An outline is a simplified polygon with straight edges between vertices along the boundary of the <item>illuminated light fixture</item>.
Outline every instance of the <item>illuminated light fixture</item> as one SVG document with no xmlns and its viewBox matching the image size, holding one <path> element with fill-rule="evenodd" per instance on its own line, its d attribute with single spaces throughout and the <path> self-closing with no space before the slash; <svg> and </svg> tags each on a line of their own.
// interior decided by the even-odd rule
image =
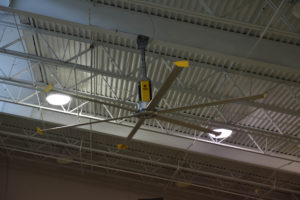
<svg viewBox="0 0 300 200">
<path fill-rule="evenodd" d="M 292 9 L 292 11 L 293 15 L 297 18 L 300 18 L 300 2 L 297 2 Z"/>
<path fill-rule="evenodd" d="M 210 137 L 218 139 L 226 138 L 230 136 L 232 134 L 232 130 L 224 129 L 214 129 L 213 131 L 222 133 L 221 134 L 216 136 L 216 135 L 210 133 L 210 135 L 209 133 Z"/>
<path fill-rule="evenodd" d="M 48 94 L 46 98 L 47 102 L 52 105 L 56 105 L 59 106 L 64 105 L 70 102 L 71 98 L 70 96 L 58 93 L 52 93 L 52 92 Z"/>
</svg>

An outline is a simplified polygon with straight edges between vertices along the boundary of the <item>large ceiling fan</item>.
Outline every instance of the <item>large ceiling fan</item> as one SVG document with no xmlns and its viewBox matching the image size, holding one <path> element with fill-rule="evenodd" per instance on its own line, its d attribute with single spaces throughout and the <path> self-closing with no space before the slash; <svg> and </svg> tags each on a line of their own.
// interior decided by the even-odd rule
<svg viewBox="0 0 300 200">
<path fill-rule="evenodd" d="M 264 98 L 263 94 L 238 98 L 228 99 L 206 103 L 199 104 L 175 108 L 161 110 L 157 110 L 156 107 L 160 101 L 167 92 L 173 82 L 183 69 L 189 67 L 189 62 L 185 60 L 174 62 L 174 66 L 173 70 L 169 75 L 161 87 L 156 94 L 152 100 L 151 81 L 147 77 L 146 71 L 145 54 L 145 50 L 148 43 L 149 38 L 145 36 L 139 35 L 137 38 L 137 47 L 140 51 L 141 67 L 141 71 L 142 77 L 139 83 L 139 98 L 138 109 L 134 110 L 124 107 L 110 103 L 105 102 L 101 102 L 102 104 L 116 107 L 134 112 L 132 115 L 102 120 L 97 120 L 90 122 L 56 127 L 44 129 L 37 128 L 37 133 L 42 134 L 42 133 L 57 130 L 86 125 L 106 122 L 124 119 L 133 117 L 138 118 L 138 121 L 122 144 L 117 145 L 118 149 L 127 149 L 129 141 L 131 140 L 142 125 L 146 119 L 157 119 L 166 122 L 172 123 L 181 126 L 197 130 L 201 132 L 213 134 L 216 136 L 220 135 L 220 133 L 204 127 L 168 117 L 163 114 L 170 113 L 204 107 L 214 106 L 245 101 L 254 100 Z"/>
</svg>

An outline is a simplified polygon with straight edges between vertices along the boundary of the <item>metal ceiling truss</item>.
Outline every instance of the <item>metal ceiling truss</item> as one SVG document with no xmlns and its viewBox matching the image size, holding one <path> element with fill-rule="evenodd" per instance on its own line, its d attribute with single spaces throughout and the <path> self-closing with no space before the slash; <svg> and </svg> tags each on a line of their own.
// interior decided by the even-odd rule
<svg viewBox="0 0 300 200">
<path fill-rule="evenodd" d="M 104 6 L 109 6 L 127 10 L 134 12 L 139 12 L 151 16 L 156 16 L 182 22 L 213 28 L 225 31 L 233 32 L 259 38 L 265 28 L 264 24 L 261 24 L 234 19 L 227 17 L 227 14 L 222 13 L 221 16 L 216 16 L 214 12 L 204 1 L 200 1 L 201 6 L 203 7 L 207 14 L 200 12 L 194 11 L 195 5 L 194 7 L 195 1 L 189 0 L 185 1 L 185 5 L 189 5 L 189 9 L 181 8 L 177 6 L 181 4 L 175 1 L 170 1 L 160 2 L 140 0 L 118 0 L 114 1 L 98 0 L 97 4 Z M 279 17 L 280 21 L 288 27 L 289 31 L 282 30 L 276 27 L 272 27 L 268 28 L 268 32 L 262 37 L 265 39 L 274 40 L 280 42 L 288 43 L 298 45 L 300 40 L 299 36 L 296 32 L 296 28 L 293 25 L 281 11 Z M 278 6 L 271 0 L 265 0 L 262 4 L 262 8 L 270 6 L 271 10 L 277 11 L 279 6 Z M 229 13 L 232 15 L 241 10 L 249 4 L 255 1 L 242 2 L 242 6 L 235 10 L 229 10 Z M 264 10 L 264 9 L 260 9 L 257 13 L 257 19 L 253 21 L 256 22 L 259 17 Z M 220 4 L 216 1 L 211 4 Z M 254 4 L 258 4 L 259 0 Z M 284 3 L 286 7 L 287 2 Z M 241 2 L 236 2 L 237 4 Z"/>
<path fill-rule="evenodd" d="M 243 115 L 229 116 L 226 107 L 214 107 L 208 110 L 196 110 L 189 112 L 178 112 L 169 116 L 175 119 L 180 118 L 188 122 L 195 124 L 199 123 L 208 127 L 222 127 L 232 129 L 235 133 L 233 137 L 221 140 L 214 139 L 205 134 L 192 130 L 155 121 L 147 121 L 143 129 L 177 137 L 190 139 L 191 143 L 185 152 L 174 150 L 170 153 L 167 148 L 133 141 L 130 150 L 121 152 L 114 146 L 123 139 L 80 129 L 74 129 L 45 133 L 41 136 L 36 133 L 33 124 L 40 125 L 37 121 L 26 119 L 15 121 L 16 117 L 1 114 L 0 129 L 0 152 L 12 158 L 25 159 L 59 165 L 58 161 L 66 163 L 63 167 L 87 171 L 91 173 L 105 174 L 111 177 L 116 176 L 131 179 L 136 181 L 159 184 L 167 188 L 174 188 L 174 183 L 179 182 L 188 185 L 183 191 L 200 194 L 210 198 L 223 200 L 230 199 L 298 199 L 300 186 L 293 174 L 283 175 L 280 169 L 273 171 L 269 169 L 251 170 L 243 166 L 232 166 L 216 163 L 210 158 L 203 159 L 187 151 L 196 142 L 204 142 L 266 155 L 287 160 L 287 165 L 298 162 L 300 153 L 297 120 L 300 114 L 297 105 L 292 108 L 267 100 L 263 102 L 247 102 L 236 104 L 236 111 L 242 110 Z M 133 85 L 138 81 L 137 70 L 127 71 L 118 64 L 119 62 L 110 50 L 118 50 L 133 55 L 137 55 L 137 51 L 132 41 L 126 44 L 103 37 L 92 38 L 87 36 L 102 34 L 91 31 L 86 35 L 75 34 L 71 35 L 66 32 L 33 26 L 34 17 L 29 17 L 29 24 L 1 20 L 0 38 L 6 35 L 5 29 L 12 28 L 25 34 L 18 37 L 0 47 L 0 54 L 11 56 L 18 60 L 25 60 L 28 65 L 26 69 L 13 73 L 14 65 L 9 66 L 9 74 L 0 70 L 0 85 L 1 97 L 0 101 L 38 109 L 42 120 L 44 111 L 50 111 L 92 120 L 96 120 L 117 117 L 127 114 L 135 110 L 137 94 L 130 91 L 125 91 L 125 97 L 120 97 L 116 87 L 112 84 L 113 80 L 124 80 Z M 248 63 L 240 63 L 216 57 L 209 59 L 205 56 L 198 57 L 182 53 L 175 55 L 164 53 L 163 49 L 157 50 L 155 46 L 150 46 L 147 50 L 147 61 L 153 63 L 162 62 L 166 68 L 170 68 L 170 62 L 180 58 L 187 58 L 191 60 L 191 65 L 196 68 L 204 68 L 210 70 L 208 75 L 194 85 L 186 85 L 186 80 L 178 78 L 176 83 L 170 90 L 176 94 L 185 95 L 194 95 L 193 102 L 216 100 L 251 94 L 251 88 L 255 86 L 255 81 L 263 83 L 270 83 L 268 89 L 261 92 L 271 93 L 284 88 L 291 99 L 299 105 L 299 94 L 300 82 L 295 77 L 290 79 L 285 77 L 247 69 Z M 41 69 L 42 73 L 55 80 L 54 91 L 68 94 L 74 97 L 73 101 L 69 105 L 60 107 L 52 107 L 44 101 L 44 89 L 47 85 L 46 81 L 35 81 L 37 69 Z M 90 68 L 96 63 L 78 63 L 79 58 L 87 54 L 93 54 L 94 50 L 101 51 L 113 67 L 113 71 L 108 69 Z M 50 37 L 66 39 L 68 43 L 73 42 L 80 45 L 76 52 L 67 56 L 67 46 L 61 58 L 57 55 L 51 44 Z M 48 48 L 50 55 L 41 50 L 35 54 L 11 49 L 15 45 L 21 42 L 26 42 L 33 38 Z M 228 89 L 235 92 L 229 94 L 213 92 L 198 88 L 197 84 L 212 83 L 220 78 L 222 82 L 213 86 L 220 89 L 223 83 L 228 83 Z M 254 127 L 244 119 L 261 117 L 274 128 L 267 130 L 261 126 Z M 92 84 L 99 80 L 112 95 L 103 95 L 93 92 L 97 90 Z M 170 98 L 165 97 L 158 109 L 175 107 L 179 103 L 180 95 L 175 101 L 170 102 Z M 278 119 L 277 113 L 289 119 L 292 127 L 287 133 Z M 247 89 L 241 88 L 236 81 L 238 75 L 245 79 L 249 79 L 251 87 Z M 57 69 L 67 73 L 71 84 L 65 85 L 63 80 L 57 73 Z M 132 126 L 132 121 L 114 121 L 113 123 L 123 126 Z M 284 34 L 288 37 L 294 37 L 293 33 L 284 33 L 272 29 L 268 33 Z M 163 84 L 159 81 L 153 81 L 154 92 Z M 19 77 L 28 73 L 32 76 L 32 80 L 25 80 Z M 91 84 L 89 91 L 85 90 L 83 85 Z M 14 92 L 17 87 L 18 93 Z"/>
<path fill-rule="evenodd" d="M 251 62 L 240 63 L 245 66 L 238 65 L 238 61 L 229 62 L 222 57 L 207 59 L 207 55 L 201 55 L 201 59 L 194 55 L 192 55 L 188 58 L 191 64 L 196 67 L 202 67 L 217 70 L 224 72 L 228 72 L 239 75 L 243 75 L 263 80 L 286 84 L 287 85 L 299 87 L 300 85 L 299 81 L 290 79 L 286 79 L 285 77 L 280 77 L 280 73 L 275 75 L 262 72 L 258 72 L 242 67 L 248 66 Z M 121 40 L 120 35 L 117 36 L 117 41 L 106 38 L 105 34 L 101 37 L 94 39 L 91 38 L 92 35 L 99 35 L 99 31 L 97 34 L 92 28 L 84 27 L 90 31 L 81 36 L 74 33 L 66 33 L 67 30 L 68 24 L 61 24 L 62 26 L 61 28 L 56 30 L 50 29 L 50 27 L 45 28 L 41 27 L 33 27 L 33 25 L 23 24 L 17 24 L 19 30 L 27 31 L 35 33 L 43 34 L 55 37 L 67 39 L 85 43 L 90 44 L 104 46 L 102 47 L 115 48 L 130 52 L 137 53 L 138 51 L 135 46 L 135 41 L 127 42 L 127 44 L 123 44 L 116 42 Z M 165 54 L 164 52 L 160 52 L 155 49 L 155 45 L 152 50 L 150 43 L 147 53 L 147 55 L 155 57 L 163 57 L 167 59 L 173 61 L 177 59 L 182 59 L 187 58 L 186 56 Z M 5 20 L 0 20 L 0 25 L 7 27 L 16 28 L 16 24 L 12 22 Z M 28 17 L 30 22 L 38 20 L 34 16 L 30 16 L 28 13 L 20 12 L 21 15 L 25 13 L 25 17 Z M 14 13 L 19 14 L 18 10 L 10 10 L 13 16 Z M 67 62 L 71 61 L 79 55 L 75 55 L 74 54 L 74 58 L 70 58 L 69 60 L 64 60 Z M 79 54 L 80 55 L 85 54 L 87 50 Z M 1 8 L 1 10 L 6 10 L 8 9 Z M 62 30 L 62 27 L 66 29 L 66 30 Z M 254 66 L 258 64 L 252 63 Z M 47 21 L 48 24 L 52 22 Z M 180 53 L 184 55 L 184 52 Z M 212 62 L 213 59 L 216 62 Z"/>
<path fill-rule="evenodd" d="M 121 70 L 114 58 L 108 53 L 108 48 L 118 49 L 135 54 L 138 51 L 132 46 L 125 47 L 115 44 L 111 44 L 107 41 L 97 41 L 77 36 L 71 36 L 65 33 L 35 28 L 29 25 L 2 21 L 2 37 L 4 36 L 6 27 L 15 28 L 15 31 L 23 30 L 30 31 L 29 33 L 19 37 L 0 48 L 0 52 L 4 55 L 12 56 L 18 59 L 26 60 L 29 65 L 28 68 L 15 74 L 6 74 L 2 72 L 1 80 L 2 86 L 9 95 L 1 97 L 1 101 L 42 109 L 73 115 L 76 115 L 92 119 L 103 119 L 103 117 L 92 114 L 92 107 L 99 103 L 104 104 L 104 108 L 106 112 L 105 117 L 114 117 L 110 110 L 112 107 L 121 108 L 130 111 L 134 111 L 135 102 L 135 98 L 123 99 L 118 98 L 112 87 L 106 79 L 109 78 L 125 80 L 135 83 L 139 80 L 132 72 L 127 73 Z M 273 119 L 268 112 L 277 113 L 283 113 L 287 115 L 298 117 L 300 115 L 298 111 L 260 102 L 245 102 L 240 105 L 253 107 L 257 111 L 262 110 L 268 120 L 270 120 L 276 130 L 265 130 L 255 127 L 250 127 L 242 123 L 240 119 L 235 122 L 231 119 L 223 115 L 221 108 L 214 108 L 218 115 L 223 121 L 217 120 L 204 113 L 178 113 L 174 116 L 182 116 L 189 120 L 196 120 L 203 124 L 217 126 L 227 127 L 236 130 L 240 136 L 239 140 L 229 139 L 218 141 L 203 135 L 198 140 L 218 144 L 223 144 L 230 147 L 253 151 L 298 162 L 299 144 L 300 139 L 292 135 L 287 135 L 281 136 L 282 131 Z M 41 101 L 43 90 L 48 84 L 43 83 L 18 79 L 22 74 L 30 72 L 41 65 L 44 66 L 57 83 L 53 90 L 69 94 L 76 98 L 76 105 L 69 105 L 68 107 L 54 108 Z M 47 40 L 46 35 L 68 39 L 68 42 L 73 41 L 84 43 L 89 47 L 83 50 L 80 47 L 78 52 L 65 60 L 60 60 Z M 39 36 L 45 45 L 51 52 L 52 56 L 35 55 L 9 49 L 9 47 L 34 35 Z M 103 51 L 114 67 L 116 72 L 91 67 L 87 65 L 78 64 L 77 59 L 92 50 L 98 48 Z M 223 66 L 206 64 L 203 66 L 203 61 L 199 60 L 191 63 L 196 67 L 207 67 L 216 73 L 202 82 L 205 82 L 219 74 L 224 75 L 225 79 L 229 80 L 232 85 L 232 89 L 237 90 L 241 97 L 245 95 L 241 88 L 235 84 L 230 74 L 236 74 L 232 66 L 223 68 Z M 105 83 L 107 88 L 113 93 L 112 97 L 80 91 L 80 85 L 91 80 L 97 76 L 101 76 Z M 282 81 L 276 78 L 245 71 L 241 74 L 236 72 L 246 78 L 275 82 L 275 86 L 272 89 L 280 87 L 288 88 L 288 92 L 299 90 L 299 83 L 287 80 Z M 204 91 L 200 91 L 195 87 L 186 87 L 181 80 L 177 80 L 177 85 L 172 87 L 171 90 L 192 95 L 192 94 L 209 99 L 230 98 L 234 96 L 226 96 Z M 90 75 L 80 81 L 76 80 L 74 84 L 67 87 L 62 84 L 62 80 L 51 70 L 53 67 L 67 69 L 69 76 L 85 72 Z M 168 67 L 169 62 L 175 59 L 172 55 L 168 56 L 154 50 L 148 49 L 147 56 L 152 63 L 161 60 Z M 172 134 L 181 137 L 194 139 L 193 131 L 177 128 L 177 132 L 171 131 L 167 128 L 166 124 L 158 124 L 157 127 L 162 129 L 163 133 Z M 10 91 L 7 85 L 19 87 L 21 94 L 24 88 L 32 90 L 32 93 L 22 98 L 15 97 Z M 162 82 L 151 82 L 155 88 L 159 88 Z M 31 103 L 26 100 L 36 98 L 36 103 Z M 130 93 L 126 96 L 132 97 L 135 93 Z M 295 94 L 291 93 L 291 97 L 296 98 Z M 253 110 L 250 110 L 249 115 L 253 114 Z M 85 108 L 92 103 L 88 110 Z M 168 104 L 168 100 L 164 99 L 164 102 Z M 247 118 L 247 114 L 241 117 Z M 283 146 L 286 148 L 277 149 Z M 29 21 L 33 21 L 32 17 Z"/>
<path fill-rule="evenodd" d="M 78 115 L 78 108 L 80 115 L 92 119 L 98 119 L 100 118 L 89 114 L 87 111 L 83 112 L 83 106 L 89 103 L 85 100 L 98 103 L 106 103 L 105 100 L 111 101 L 117 103 L 123 103 L 123 105 L 130 105 L 129 110 L 133 109 L 134 103 L 130 102 L 125 102 L 127 103 L 116 101 L 115 99 L 107 98 L 99 96 L 93 96 L 79 92 L 77 92 L 77 96 L 73 91 L 64 90 L 59 88 L 55 88 L 52 90 L 64 93 L 73 95 L 74 97 L 78 97 L 83 100 L 80 105 L 75 107 L 71 109 L 70 107 L 66 108 L 62 107 L 61 109 L 53 108 L 49 107 L 49 105 L 41 105 L 24 102 L 26 100 L 33 97 L 37 97 L 40 92 L 43 92 L 44 87 L 46 87 L 46 84 L 38 83 L 33 85 L 29 82 L 17 80 L 6 78 L 1 78 L 3 84 L 10 85 L 23 88 L 32 89 L 33 93 L 26 97 L 18 100 L 15 96 L 2 97 L 1 100 L 12 103 L 20 105 L 28 106 L 36 108 L 48 110 L 74 115 Z M 272 141 L 278 141 L 279 139 L 281 145 L 287 144 L 286 147 L 289 147 L 291 156 L 295 155 L 296 157 L 298 151 L 297 144 L 299 144 L 299 139 L 295 137 L 283 136 L 267 131 L 256 129 L 244 127 L 240 125 L 231 124 L 230 122 L 220 122 L 213 120 L 207 121 L 206 118 L 185 114 L 177 114 L 190 119 L 197 120 L 204 124 L 218 126 L 234 128 L 239 134 L 244 135 L 249 135 L 249 133 L 255 134 L 256 137 L 259 138 L 259 142 L 256 142 L 253 138 L 249 138 L 254 142 L 255 146 L 252 144 L 245 146 L 255 150 L 257 147 L 260 152 L 265 154 L 272 153 Z M 96 100 L 98 99 L 103 99 L 104 101 Z M 217 143 L 220 143 L 220 141 L 213 141 Z M 208 137 L 203 136 L 204 140 Z M 282 157 L 287 158 L 287 155 Z M 186 137 L 183 134 L 182 137 Z M 237 148 L 240 145 L 236 145 Z M 234 141 L 231 142 L 234 143 Z M 264 151 L 261 150 L 264 149 Z"/>
<path fill-rule="evenodd" d="M 20 124 L 15 122 L 15 117 L 7 116 L 5 118 L 1 117 L 0 148 L 13 159 L 17 151 L 31 156 L 27 159 L 36 160 L 42 158 L 49 159 L 55 162 L 64 162 L 66 166 L 82 169 L 90 169 L 90 172 L 99 172 L 122 176 L 133 175 L 133 179 L 139 179 L 139 177 L 150 178 L 168 186 L 172 186 L 177 182 L 181 182 L 188 185 L 187 191 L 206 190 L 219 193 L 217 195 L 237 199 L 242 197 L 250 199 L 291 199 L 292 195 L 299 195 L 299 186 L 292 179 L 282 179 L 280 173 L 275 174 L 270 171 L 257 175 L 243 171 L 243 167 L 221 168 L 214 166 L 213 162 L 206 160 L 201 161 L 196 155 L 188 155 L 184 152 L 180 151 L 172 156 L 169 155 L 163 147 L 154 147 L 150 144 L 140 144 L 134 141 L 131 149 L 125 152 L 120 153 L 114 144 L 115 140 L 123 141 L 121 138 L 113 138 L 101 134 L 88 131 L 83 132 L 75 129 L 70 130 L 58 131 L 54 133 L 45 133 L 42 137 L 27 125 L 40 123 L 36 121 L 28 119 L 22 119 Z M 141 145 L 145 146 L 143 151 L 138 150 Z"/>
</svg>

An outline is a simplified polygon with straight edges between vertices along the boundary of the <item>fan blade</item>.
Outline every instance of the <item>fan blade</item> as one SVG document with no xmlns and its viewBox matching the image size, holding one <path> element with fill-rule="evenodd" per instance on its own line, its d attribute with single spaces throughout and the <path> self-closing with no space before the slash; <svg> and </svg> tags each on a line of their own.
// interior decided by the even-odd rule
<svg viewBox="0 0 300 200">
<path fill-rule="evenodd" d="M 188 123 L 181 121 L 166 117 L 161 115 L 157 115 L 156 118 L 156 119 L 167 122 L 175 124 L 181 126 L 197 130 L 202 132 L 209 133 L 217 135 L 220 135 L 220 133 L 203 127 Z"/>
<path fill-rule="evenodd" d="M 189 67 L 189 62 L 184 60 L 183 61 L 179 61 L 175 62 L 174 61 L 175 67 L 162 86 L 159 90 L 155 97 L 151 100 L 146 109 L 146 110 L 150 111 L 153 110 L 158 103 L 167 91 L 173 82 L 182 70 L 183 68 L 188 67 Z M 118 149 L 126 149 L 128 148 L 127 143 L 133 138 L 135 134 L 141 126 L 145 120 L 146 119 L 140 118 L 139 120 L 128 136 L 123 144 L 119 144 L 117 145 Z"/>
<path fill-rule="evenodd" d="M 155 107 L 159 102 L 165 94 L 173 82 L 182 70 L 184 67 L 188 67 L 189 65 L 188 61 L 176 61 L 178 62 L 174 62 L 175 66 L 175 67 L 171 73 L 165 81 L 164 83 L 159 90 L 156 95 L 150 102 L 147 107 L 147 110 L 153 110 Z"/>
<path fill-rule="evenodd" d="M 146 119 L 140 118 L 139 120 L 131 131 L 129 135 L 127 137 L 125 141 L 125 144 L 134 137 L 135 134 L 141 126 L 145 120 Z"/>
<path fill-rule="evenodd" d="M 135 134 L 141 126 L 145 120 L 146 119 L 140 118 L 139 120 L 129 134 L 123 143 L 117 145 L 117 148 L 120 150 L 124 150 L 128 148 L 128 144 L 130 140 L 134 137 Z"/>
<path fill-rule="evenodd" d="M 83 96 L 78 94 L 79 95 L 75 95 L 66 93 L 65 94 L 72 96 L 74 98 L 78 98 L 83 100 L 90 101 L 92 102 L 101 104 L 114 107 L 117 108 L 125 110 L 132 112 L 136 112 L 136 110 L 134 109 L 129 108 L 122 106 L 111 103 L 109 103 L 102 101 L 92 98 Z"/>
<path fill-rule="evenodd" d="M 260 95 L 251 96 L 239 98 L 227 99 L 219 101 L 212 102 L 200 104 L 188 106 L 175 108 L 171 109 L 157 111 L 157 113 L 169 113 L 179 111 L 204 107 L 214 106 L 219 105 L 233 103 L 239 102 L 246 101 L 254 100 L 264 98 L 264 94 L 260 94 Z"/>
<path fill-rule="evenodd" d="M 127 116 L 121 117 L 113 118 L 102 120 L 98 120 L 90 122 L 76 124 L 70 125 L 68 125 L 56 127 L 45 129 L 40 129 L 38 126 L 37 131 L 39 134 L 43 134 L 45 132 L 56 130 L 64 129 L 69 128 L 81 126 L 93 124 L 99 123 L 112 121 L 117 120 L 119 120 L 127 118 L 135 117 L 137 115 L 129 115 L 131 116 Z"/>
<path fill-rule="evenodd" d="M 83 95 L 79 94 L 74 94 L 70 92 L 64 91 L 58 91 L 54 89 L 52 89 L 52 84 L 49 84 L 44 90 L 48 92 L 50 90 L 54 92 L 59 92 L 57 93 L 64 94 L 70 96 L 74 98 L 78 98 L 79 99 L 88 101 L 105 105 L 114 107 L 125 110 L 132 112 L 136 112 L 136 110 L 131 108 L 129 108 L 122 106 L 111 103 L 109 103 L 102 101 L 99 100 L 91 97 L 87 97 Z M 123 103 L 121 102 L 120 102 L 121 104 Z"/>
</svg>

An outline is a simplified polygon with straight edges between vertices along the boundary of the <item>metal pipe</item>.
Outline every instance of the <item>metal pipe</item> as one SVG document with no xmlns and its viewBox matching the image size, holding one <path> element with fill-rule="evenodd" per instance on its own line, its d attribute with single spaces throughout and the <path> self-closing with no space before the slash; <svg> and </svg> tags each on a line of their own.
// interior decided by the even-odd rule
<svg viewBox="0 0 300 200">
<path fill-rule="evenodd" d="M 137 48 L 139 49 L 140 53 L 140 63 L 142 78 L 142 80 L 147 80 L 147 71 L 145 57 L 145 51 L 148 44 L 148 42 L 149 38 L 147 36 L 139 35 L 138 34 L 137 41 Z"/>
<path fill-rule="evenodd" d="M 147 75 L 146 71 L 147 72 L 145 60 L 145 49 L 140 49 L 140 55 L 141 69 L 142 79 L 145 80 L 147 79 Z"/>
</svg>

